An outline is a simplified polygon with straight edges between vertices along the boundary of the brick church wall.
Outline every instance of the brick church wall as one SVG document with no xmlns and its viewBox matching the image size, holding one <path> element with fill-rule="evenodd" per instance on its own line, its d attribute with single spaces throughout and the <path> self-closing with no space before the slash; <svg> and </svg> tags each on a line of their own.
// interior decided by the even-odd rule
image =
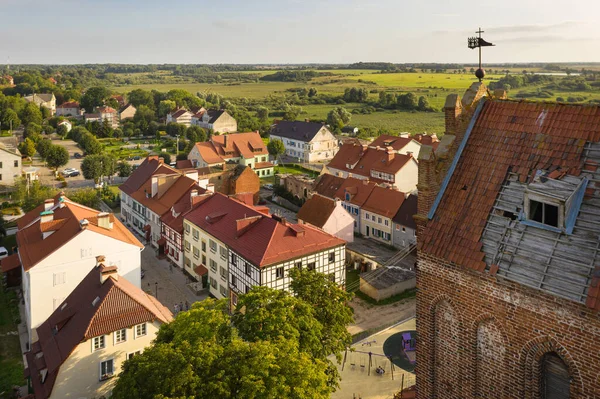
<svg viewBox="0 0 600 399">
<path fill-rule="evenodd" d="M 556 352 L 568 367 L 571 378 L 570 398 L 600 398 L 600 321 L 597 313 L 581 304 L 566 300 L 490 275 L 469 270 L 419 252 L 417 268 L 417 330 L 419 339 L 417 343 L 417 397 L 424 399 L 468 398 L 494 398 L 535 399 L 540 397 L 541 358 L 545 353 Z"/>
</svg>

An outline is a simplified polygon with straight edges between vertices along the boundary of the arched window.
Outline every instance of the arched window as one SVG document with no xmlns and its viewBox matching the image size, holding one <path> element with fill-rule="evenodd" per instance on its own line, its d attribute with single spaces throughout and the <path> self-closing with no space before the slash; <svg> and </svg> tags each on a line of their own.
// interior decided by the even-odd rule
<svg viewBox="0 0 600 399">
<path fill-rule="evenodd" d="M 542 371 L 541 386 L 541 393 L 540 397 L 544 399 L 570 399 L 570 377 L 568 369 L 566 365 L 560 357 L 555 352 L 545 354 L 542 358 L 541 371 Z"/>
<path fill-rule="evenodd" d="M 346 201 L 350 201 L 351 196 L 350 193 L 346 193 L 345 195 L 345 199 Z"/>
</svg>

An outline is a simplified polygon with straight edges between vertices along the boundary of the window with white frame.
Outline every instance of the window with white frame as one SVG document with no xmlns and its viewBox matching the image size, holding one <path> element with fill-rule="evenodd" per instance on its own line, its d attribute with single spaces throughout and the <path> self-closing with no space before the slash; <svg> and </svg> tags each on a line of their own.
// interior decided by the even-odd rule
<svg viewBox="0 0 600 399">
<path fill-rule="evenodd" d="M 220 286 L 220 292 L 222 296 L 227 296 L 227 288 L 225 286 L 221 285 Z"/>
<path fill-rule="evenodd" d="M 328 256 L 329 263 L 331 263 L 335 262 L 335 252 L 330 252 Z"/>
<path fill-rule="evenodd" d="M 211 240 L 209 240 L 209 245 L 210 249 L 213 253 L 216 252 L 217 244 L 215 241 Z"/>
<path fill-rule="evenodd" d="M 99 350 L 105 348 L 105 337 L 103 334 L 102 336 L 94 337 L 93 340 L 93 351 Z"/>
<path fill-rule="evenodd" d="M 227 276 L 227 272 L 225 268 L 222 265 L 220 268 L 220 275 L 223 280 L 225 280 Z"/>
<path fill-rule="evenodd" d="M 231 283 L 232 287 L 237 287 L 237 277 L 235 275 L 231 275 Z"/>
<path fill-rule="evenodd" d="M 136 356 L 140 355 L 143 352 L 140 350 L 133 352 L 127 354 L 127 360 L 129 360 Z"/>
<path fill-rule="evenodd" d="M 276 279 L 282 279 L 284 276 L 284 267 L 282 266 L 276 268 Z"/>
<path fill-rule="evenodd" d="M 66 281 L 66 272 L 61 272 L 57 273 L 54 273 L 53 276 L 53 285 L 55 286 L 64 284 Z"/>
<path fill-rule="evenodd" d="M 117 344 L 122 343 L 126 341 L 127 330 L 125 329 L 121 329 L 114 332 L 114 338 L 115 344 Z"/>
<path fill-rule="evenodd" d="M 246 275 L 250 276 L 251 274 L 251 268 L 250 264 L 246 262 L 245 264 L 244 262 L 244 266 Z"/>
<path fill-rule="evenodd" d="M 213 272 L 217 272 L 217 265 L 216 261 L 212 260 L 214 259 L 209 259 L 210 267 Z"/>
<path fill-rule="evenodd" d="M 198 259 L 200 254 L 200 250 L 199 252 L 198 248 L 194 247 L 193 250 L 193 254 L 194 258 Z"/>
<path fill-rule="evenodd" d="M 310 262 L 309 264 L 308 262 L 307 269 L 310 271 L 312 271 L 316 269 L 316 262 Z"/>
<path fill-rule="evenodd" d="M 100 371 L 99 380 L 102 381 L 112 378 L 114 375 L 114 363 L 113 359 L 109 359 L 100 363 Z"/>
<path fill-rule="evenodd" d="M 136 338 L 144 336 L 147 334 L 147 328 L 146 323 L 142 323 L 135 326 L 135 336 Z"/>
<path fill-rule="evenodd" d="M 225 260 L 227 259 L 227 248 L 222 246 L 220 246 L 219 249 L 221 258 Z"/>
<path fill-rule="evenodd" d="M 193 239 L 196 241 L 200 240 L 199 239 L 199 231 L 195 229 L 192 230 Z"/>
<path fill-rule="evenodd" d="M 191 244 L 187 241 L 185 241 L 185 247 L 186 251 L 189 251 L 191 247 Z"/>
</svg>

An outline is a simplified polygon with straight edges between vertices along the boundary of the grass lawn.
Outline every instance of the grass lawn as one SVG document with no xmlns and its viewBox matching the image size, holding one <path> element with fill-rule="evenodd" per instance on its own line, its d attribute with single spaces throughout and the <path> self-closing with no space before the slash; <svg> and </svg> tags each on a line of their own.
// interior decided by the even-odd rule
<svg viewBox="0 0 600 399">
<path fill-rule="evenodd" d="M 16 385 L 23 386 L 26 382 L 23 375 L 23 368 L 22 357 L 18 335 L 8 335 L 0 337 L 0 398 L 5 397 L 10 397 L 7 395 L 3 396 L 1 392 L 6 392 L 12 395 L 12 387 Z M 5 334 L 8 332 L 17 331 L 17 325 L 19 314 L 17 304 L 17 298 L 14 290 L 6 291 L 0 285 L 0 334 Z"/>
<path fill-rule="evenodd" d="M 354 291 L 355 296 L 372 305 L 378 306 L 387 305 L 400 301 L 407 298 L 413 298 L 416 294 L 416 290 L 409 290 L 401 293 L 379 301 L 373 299 L 359 290 L 358 289 Z M 358 270 L 347 270 L 346 275 L 346 287 L 355 288 L 358 286 L 358 282 L 360 278 L 360 274 Z"/>
<path fill-rule="evenodd" d="M 274 169 L 275 174 L 306 174 L 312 177 L 314 177 L 319 176 L 317 175 L 319 174 L 314 171 L 307 169 L 304 168 L 298 165 L 289 166 L 285 165 L 287 166 L 276 166 Z"/>
<path fill-rule="evenodd" d="M 10 208 L 5 208 L 1 210 L 2 215 L 4 215 L 15 216 L 19 214 L 19 208 L 17 207 L 8 207 Z"/>
</svg>

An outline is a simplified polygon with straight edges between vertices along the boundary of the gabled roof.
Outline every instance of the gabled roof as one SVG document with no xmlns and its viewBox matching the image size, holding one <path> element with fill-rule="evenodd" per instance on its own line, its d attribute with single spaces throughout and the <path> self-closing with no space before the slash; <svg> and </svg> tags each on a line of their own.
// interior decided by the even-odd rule
<svg viewBox="0 0 600 399">
<path fill-rule="evenodd" d="M 410 137 L 403 137 L 388 135 L 381 135 L 374 140 L 374 141 L 369 144 L 369 147 L 379 147 L 383 148 L 390 147 L 397 151 L 399 151 L 412 141 L 414 139 Z"/>
<path fill-rule="evenodd" d="M 297 216 L 298 220 L 301 220 L 306 223 L 309 223 L 317 227 L 322 228 L 329 219 L 336 207 L 336 200 L 318 194 L 314 194 L 311 198 L 306 201 L 298 212 Z"/>
<path fill-rule="evenodd" d="M 184 108 L 180 108 L 171 113 L 170 112 L 170 117 L 176 119 L 182 116 L 187 113 L 191 115 L 191 113 Z"/>
<path fill-rule="evenodd" d="M 116 276 L 115 266 L 106 267 L 101 264 L 92 269 L 74 290 L 37 330 L 39 339 L 26 354 L 29 371 L 37 399 L 45 399 L 50 396 L 61 365 L 69 357 L 79 344 L 94 337 L 110 333 L 123 328 L 129 328 L 138 324 L 157 321 L 167 323 L 173 319 L 171 312 L 154 298 L 129 282 L 125 278 Z M 45 381 L 41 383 L 40 372 L 44 369 L 48 369 Z M 111 272 L 113 270 L 103 283 L 101 281 L 101 273 Z"/>
<path fill-rule="evenodd" d="M 49 102 L 56 98 L 55 97 L 53 93 L 43 93 L 39 94 L 35 93 L 34 94 L 27 96 L 24 97 L 24 99 L 30 102 L 37 102 L 35 103 L 44 102 Z"/>
<path fill-rule="evenodd" d="M 345 179 L 340 177 L 329 174 L 323 174 L 318 177 L 314 186 L 312 190 L 324 196 L 330 198 L 334 198 L 336 193 L 343 184 Z"/>
<path fill-rule="evenodd" d="M 120 187 L 118 188 L 122 191 L 130 195 L 136 191 L 154 174 L 163 174 L 176 172 L 174 169 L 160 161 L 158 156 L 148 156 Z"/>
<path fill-rule="evenodd" d="M 202 142 L 196 143 L 196 147 L 205 162 L 211 164 L 222 163 L 229 159 L 242 157 L 247 158 L 252 158 L 259 155 L 267 155 L 268 151 L 258 132 L 247 132 L 245 133 L 232 133 L 221 135 L 212 135 L 210 142 Z"/>
<path fill-rule="evenodd" d="M 349 202 L 359 207 L 363 206 L 377 185 L 373 182 L 357 179 L 353 177 L 347 177 L 334 195 L 334 198 L 338 198 L 344 201 Z M 348 201 L 346 194 L 350 194 L 350 200 Z"/>
<path fill-rule="evenodd" d="M 393 218 L 400 208 L 405 198 L 405 194 L 399 191 L 390 188 L 379 186 L 375 186 L 371 192 L 368 198 L 362 206 L 363 210 L 374 213 L 381 216 L 389 218 Z"/>
<path fill-rule="evenodd" d="M 381 181 L 371 176 L 371 170 L 392 174 L 396 174 L 407 164 L 414 158 L 410 155 L 398 154 L 395 149 L 375 148 L 370 145 L 366 148 L 364 146 L 353 144 L 343 144 L 334 157 L 327 166 L 332 168 L 350 173 L 367 177 L 373 181 Z"/>
<path fill-rule="evenodd" d="M 271 130 L 271 135 L 282 137 L 305 142 L 309 142 L 313 140 L 316 135 L 325 125 L 321 123 L 298 121 L 285 121 L 281 120 L 274 125 Z"/>
<path fill-rule="evenodd" d="M 96 110 L 97 113 L 117 113 L 117 111 L 111 107 L 107 106 L 100 106 L 102 107 L 97 107 Z"/>
<path fill-rule="evenodd" d="M 161 222 L 168 226 L 175 231 L 181 234 L 183 233 L 183 224 L 184 216 L 190 211 L 195 208 L 210 195 L 206 190 L 199 188 L 196 196 L 191 197 L 191 189 L 187 195 L 182 196 L 171 208 L 169 212 L 167 212 L 160 218 Z"/>
<path fill-rule="evenodd" d="M 69 102 L 65 102 L 58 106 L 56 107 L 59 108 L 79 108 L 80 106 L 78 102 L 76 101 L 71 101 Z"/>
<path fill-rule="evenodd" d="M 137 109 L 132 105 L 134 104 L 129 103 L 125 105 L 120 108 L 119 113 L 121 113 L 125 111 L 130 108 L 134 108 L 132 109 L 135 110 Z"/>
<path fill-rule="evenodd" d="M 222 110 L 210 109 L 205 112 L 209 115 L 210 118 L 208 122 L 208 123 L 212 124 L 216 122 L 226 111 Z"/>
<path fill-rule="evenodd" d="M 50 208 L 52 212 L 52 222 L 41 222 L 41 213 L 45 212 L 45 204 L 40 205 L 17 220 L 18 231 L 16 236 L 18 245 L 18 251 L 24 270 L 27 271 L 68 242 L 84 230 L 88 230 L 141 248 L 143 246 L 123 224 L 110 213 L 109 217 L 112 227 L 106 228 L 98 226 L 98 215 L 102 213 L 94 209 L 83 206 L 70 200 L 61 193 L 54 198 Z M 54 232 L 44 239 L 43 233 Z M 87 223 L 80 223 L 85 219 Z"/>
<path fill-rule="evenodd" d="M 190 190 L 204 190 L 200 188 L 195 180 L 177 172 L 166 175 L 153 174 L 138 190 L 129 195 L 143 206 L 149 209 L 160 217 L 168 211 L 172 205 L 184 196 L 189 194 Z M 168 176 L 170 186 L 163 192 L 150 196 L 152 192 L 152 176 Z"/>
<path fill-rule="evenodd" d="M 250 262 L 259 267 L 264 267 L 309 254 L 344 245 L 344 241 L 309 225 L 298 225 L 261 213 L 254 208 L 219 193 L 215 193 L 187 215 L 185 218 L 227 245 L 234 251 Z"/>
<path fill-rule="evenodd" d="M 413 194 L 407 196 L 400 207 L 395 215 L 392 220 L 396 223 L 409 228 L 416 229 L 416 224 L 413 216 L 417 214 L 418 196 Z"/>
<path fill-rule="evenodd" d="M 480 272 L 495 266 L 498 274 L 509 280 L 576 301 L 586 303 L 590 308 L 600 309 L 597 280 L 600 275 L 600 258 L 596 251 L 600 229 L 600 192 L 598 166 L 600 162 L 600 107 L 592 106 L 489 100 L 482 100 L 476 110 L 452 165 L 430 212 L 430 220 L 418 240 L 419 249 L 426 253 Z M 588 177 L 589 181 L 577 214 L 572 234 L 556 232 L 525 224 L 519 219 L 524 207 L 524 194 L 539 172 L 546 173 L 544 179 L 569 179 L 576 182 Z"/>
</svg>

